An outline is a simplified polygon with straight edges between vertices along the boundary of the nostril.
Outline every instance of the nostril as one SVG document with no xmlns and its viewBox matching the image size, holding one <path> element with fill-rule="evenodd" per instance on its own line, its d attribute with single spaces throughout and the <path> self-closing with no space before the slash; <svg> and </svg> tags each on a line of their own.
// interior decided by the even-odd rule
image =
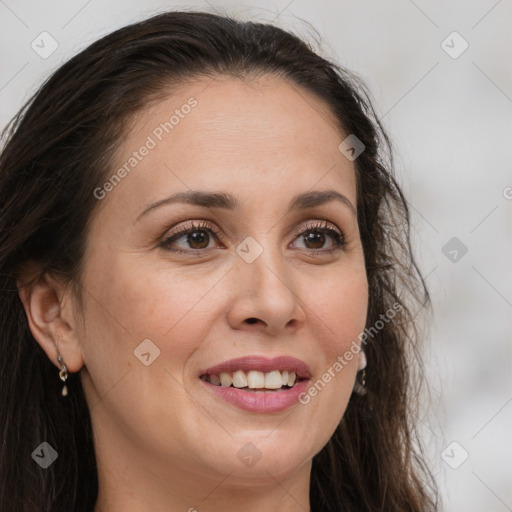
<svg viewBox="0 0 512 512">
<path fill-rule="evenodd" d="M 259 320 L 255 318 L 250 318 L 246 320 L 247 323 L 252 324 L 256 323 Z"/>
</svg>

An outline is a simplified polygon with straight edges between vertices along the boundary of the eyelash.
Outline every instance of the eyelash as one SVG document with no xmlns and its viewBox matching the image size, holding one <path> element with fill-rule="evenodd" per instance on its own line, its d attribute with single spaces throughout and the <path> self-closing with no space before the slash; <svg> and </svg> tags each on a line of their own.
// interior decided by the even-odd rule
<svg viewBox="0 0 512 512">
<path fill-rule="evenodd" d="M 159 245 L 161 247 L 176 253 L 191 254 L 195 254 L 199 256 L 212 249 L 192 249 L 188 250 L 178 249 L 173 249 L 169 248 L 170 244 L 186 235 L 190 234 L 197 231 L 208 231 L 214 234 L 215 238 L 219 239 L 220 231 L 213 225 L 206 221 L 202 221 L 198 223 L 194 221 L 190 221 L 186 227 L 182 228 L 175 232 L 171 232 Z M 335 241 L 335 247 L 327 250 L 323 249 L 318 250 L 312 249 L 305 249 L 314 254 L 327 254 L 338 251 L 344 250 L 346 243 L 344 234 L 336 229 L 329 227 L 331 224 L 324 220 L 319 222 L 317 221 L 307 223 L 300 231 L 295 233 L 295 238 L 308 232 L 315 231 L 328 235 Z"/>
</svg>

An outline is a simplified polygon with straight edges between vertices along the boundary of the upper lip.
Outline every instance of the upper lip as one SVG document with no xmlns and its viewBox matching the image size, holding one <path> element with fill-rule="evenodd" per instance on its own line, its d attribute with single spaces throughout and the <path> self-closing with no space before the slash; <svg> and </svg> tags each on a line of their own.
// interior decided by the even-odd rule
<svg viewBox="0 0 512 512">
<path fill-rule="evenodd" d="M 281 356 L 273 358 L 268 358 L 257 355 L 251 355 L 229 360 L 208 368 L 200 372 L 200 376 L 205 375 L 218 375 L 223 372 L 230 373 L 238 370 L 247 371 L 259 371 L 265 373 L 275 370 L 284 371 L 295 372 L 298 378 L 306 379 L 310 379 L 310 371 L 308 365 L 303 361 L 294 357 L 288 356 Z"/>
</svg>

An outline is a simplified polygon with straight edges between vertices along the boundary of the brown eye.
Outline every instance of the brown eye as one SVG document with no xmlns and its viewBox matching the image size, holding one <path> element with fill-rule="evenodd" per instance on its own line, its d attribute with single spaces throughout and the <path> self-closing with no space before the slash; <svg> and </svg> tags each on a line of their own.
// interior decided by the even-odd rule
<svg viewBox="0 0 512 512">
<path fill-rule="evenodd" d="M 186 236 L 187 241 L 191 248 L 200 249 L 204 249 L 209 245 L 210 237 L 205 230 L 196 230 L 198 231 L 189 232 Z"/>
<path fill-rule="evenodd" d="M 174 230 L 168 235 L 164 239 L 161 243 L 160 246 L 170 251 L 185 253 L 190 253 L 204 251 L 208 250 L 210 243 L 213 239 L 217 239 L 217 235 L 218 231 L 211 225 L 205 222 L 197 225 L 192 222 L 180 229 Z"/>
<path fill-rule="evenodd" d="M 325 242 L 325 234 L 320 232 L 308 232 L 308 234 L 303 237 L 304 241 L 309 248 L 314 249 L 320 249 L 324 246 Z"/>
<path fill-rule="evenodd" d="M 325 221 L 318 223 L 308 224 L 303 230 L 296 235 L 299 240 L 304 244 L 304 248 L 319 254 L 324 253 L 328 253 L 339 250 L 343 250 L 346 244 L 344 234 L 330 225 L 327 221 Z M 325 248 L 325 245 L 330 239 L 332 240 L 330 247 Z"/>
</svg>

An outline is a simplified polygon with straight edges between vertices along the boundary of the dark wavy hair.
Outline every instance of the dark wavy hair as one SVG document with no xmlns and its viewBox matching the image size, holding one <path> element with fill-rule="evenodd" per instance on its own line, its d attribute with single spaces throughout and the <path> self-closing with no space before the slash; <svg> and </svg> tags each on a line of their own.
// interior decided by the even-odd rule
<svg viewBox="0 0 512 512">
<path fill-rule="evenodd" d="M 269 75 L 283 78 L 326 103 L 339 122 L 340 134 L 354 134 L 366 148 L 355 161 L 358 217 L 369 287 L 368 328 L 395 304 L 396 316 L 364 344 L 368 362 L 366 395 L 353 393 L 339 426 L 324 448 L 313 458 L 310 491 L 311 509 L 316 512 L 339 511 L 425 512 L 437 509 L 438 492 L 421 448 L 416 428 L 418 396 L 424 382 L 419 349 L 422 335 L 415 318 L 419 310 L 430 306 L 428 291 L 411 251 L 408 206 L 394 175 L 391 144 L 378 119 L 365 86 L 355 75 L 320 55 L 299 37 L 270 24 L 247 22 L 203 12 L 167 12 L 120 29 L 98 40 L 65 63 L 44 83 L 4 130 L 0 163 L 0 413 L 0 510 L 26 512 L 92 511 L 98 495 L 98 479 L 90 415 L 78 372 L 68 378 L 69 396 L 62 398 L 58 371 L 32 335 L 19 294 L 22 287 L 30 287 L 47 272 L 65 276 L 81 304 L 80 280 L 89 219 L 99 203 L 92 192 L 112 173 L 112 157 L 129 127 L 132 116 L 150 102 L 165 98 L 174 85 L 200 76 L 248 78 Z M 32 451 L 44 440 L 57 448 L 60 459 L 45 470 L 31 459 Z M 20 284 L 26 264 L 37 264 L 38 274 Z"/>
</svg>

